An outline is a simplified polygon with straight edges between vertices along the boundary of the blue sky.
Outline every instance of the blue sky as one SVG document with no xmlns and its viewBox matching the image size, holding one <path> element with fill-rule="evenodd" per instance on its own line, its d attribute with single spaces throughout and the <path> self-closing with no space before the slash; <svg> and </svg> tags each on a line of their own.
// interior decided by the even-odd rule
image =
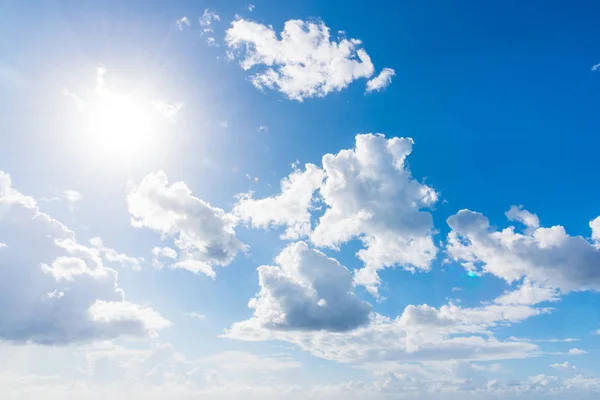
<svg viewBox="0 0 600 400">
<path fill-rule="evenodd" d="M 597 8 L 587 3 L 541 2 L 382 2 L 374 4 L 341 2 L 242 2 L 42 1 L 0 4 L 0 282 L 0 360 L 1 398 L 93 398 L 306 398 L 511 399 L 516 398 L 593 399 L 600 393 L 600 371 L 595 360 L 600 347 L 600 225 L 597 189 L 600 74 L 596 69 Z"/>
</svg>

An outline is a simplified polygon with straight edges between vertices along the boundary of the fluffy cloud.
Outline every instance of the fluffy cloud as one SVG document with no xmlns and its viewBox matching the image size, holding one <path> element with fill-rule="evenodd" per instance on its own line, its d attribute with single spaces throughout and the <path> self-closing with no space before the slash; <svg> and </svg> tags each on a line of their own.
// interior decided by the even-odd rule
<svg viewBox="0 0 600 400">
<path fill-rule="evenodd" d="M 128 208 L 131 216 L 131 224 L 135 227 L 145 227 L 159 232 L 164 236 L 175 236 L 175 246 L 180 249 L 179 259 L 171 267 L 187 269 L 195 273 L 203 273 L 211 277 L 216 277 L 212 266 L 225 266 L 231 263 L 238 252 L 247 250 L 247 246 L 237 238 L 233 229 L 237 222 L 236 218 L 220 209 L 214 207 L 193 195 L 185 183 L 179 182 L 168 185 L 167 175 L 161 171 L 145 176 L 139 185 L 130 185 L 127 197 Z"/>
<path fill-rule="evenodd" d="M 326 178 L 320 192 L 323 202 L 327 208 L 310 237 L 316 245 L 334 248 L 354 238 L 360 238 L 365 247 L 356 254 L 364 263 L 366 267 L 356 273 L 356 282 L 365 286 L 375 294 L 380 283 L 377 271 L 386 267 L 399 265 L 408 270 L 428 270 L 438 251 L 432 240 L 433 223 L 431 214 L 423 209 L 433 206 L 437 200 L 437 194 L 434 189 L 413 179 L 406 163 L 406 157 L 412 152 L 413 140 L 406 138 L 387 139 L 382 135 L 356 135 L 356 145 L 354 149 L 340 151 L 337 155 L 329 154 L 325 155 L 322 162 Z"/>
<path fill-rule="evenodd" d="M 109 258 L 105 248 L 101 251 L 95 247 L 90 247 L 77 243 L 74 233 L 61 223 L 39 210 L 34 199 L 13 189 L 9 175 L 0 170 L 0 237 L 6 240 L 9 246 L 0 253 L 0 339 L 18 343 L 30 342 L 51 345 L 110 338 L 121 336 L 149 336 L 170 324 L 155 311 L 125 301 L 123 292 L 117 285 L 117 271 L 105 266 L 103 262 Z"/>
<path fill-rule="evenodd" d="M 239 200 L 234 209 L 234 213 L 246 222 L 251 222 L 252 226 L 258 228 L 267 228 L 271 226 L 279 226 L 284 225 L 288 227 L 281 238 L 288 239 L 296 239 L 309 234 L 311 229 L 311 207 L 313 200 L 314 192 L 321 186 L 324 175 L 322 170 L 312 164 L 307 164 L 304 172 L 295 168 L 294 172 L 281 182 L 281 194 L 263 199 L 254 199 L 251 193 L 241 195 Z"/>
<path fill-rule="evenodd" d="M 461 262 L 467 269 L 489 273 L 511 282 L 526 278 L 537 285 L 549 288 L 557 288 L 564 292 L 575 290 L 600 290 L 600 250 L 581 236 L 568 236 L 563 226 L 555 226 L 548 228 L 540 227 L 536 216 L 521 209 L 512 208 L 507 214 L 510 218 L 526 223 L 525 232 L 519 234 L 513 226 L 498 231 L 491 228 L 488 219 L 481 214 L 468 210 L 462 210 L 450 217 L 447 221 L 452 230 L 448 236 L 447 250 L 451 259 Z"/>
<path fill-rule="evenodd" d="M 355 148 L 323 156 L 321 169 L 311 164 L 307 164 L 305 172 L 296 170 L 287 178 L 282 180 L 281 194 L 263 199 L 255 199 L 250 195 L 242 195 L 234 212 L 244 220 L 250 221 L 254 227 L 283 226 L 288 227 L 282 237 L 294 239 L 307 235 L 316 246 L 338 249 L 340 245 L 358 237 L 365 247 L 357 253 L 366 266 L 355 274 L 356 283 L 366 286 L 371 293 L 377 296 L 380 280 L 377 271 L 383 268 L 398 265 L 408 270 L 428 270 L 437 253 L 437 248 L 432 240 L 433 230 L 432 215 L 425 209 L 434 205 L 437 200 L 437 194 L 434 189 L 413 179 L 405 161 L 412 150 L 413 140 L 405 138 L 386 139 L 383 135 L 364 134 L 356 136 Z M 326 209 L 311 232 L 311 213 L 316 206 L 315 199 L 320 200 Z"/>
<path fill-rule="evenodd" d="M 600 242 L 600 216 L 589 222 L 590 227 L 592 231 L 592 239 L 596 242 Z"/>
<path fill-rule="evenodd" d="M 275 330 L 315 331 L 319 330 L 334 331 L 347 331 L 368 323 L 371 306 L 363 302 L 353 293 L 351 273 L 342 265 L 318 251 L 310 249 L 304 242 L 298 242 L 287 246 L 275 260 L 277 266 L 264 265 L 258 268 L 260 291 L 249 303 L 249 307 L 255 310 L 251 320 L 240 323 Z"/>
<path fill-rule="evenodd" d="M 380 91 L 384 89 L 390 85 L 392 81 L 393 76 L 395 76 L 395 71 L 390 68 L 384 68 L 380 73 L 380 74 L 373 78 L 368 81 L 366 87 L 366 92 L 368 93 L 374 91 Z"/>
<path fill-rule="evenodd" d="M 250 305 L 256 308 L 255 316 L 249 320 L 234 324 L 223 336 L 231 338 L 255 341 L 274 339 L 290 342 L 318 357 L 345 363 L 360 363 L 370 365 L 411 361 L 478 360 L 494 360 L 529 357 L 538 354 L 538 346 L 528 341 L 514 338 L 504 341 L 494 338 L 492 332 L 495 327 L 510 325 L 549 311 L 545 309 L 522 304 L 502 304 L 502 296 L 489 304 L 471 308 L 465 308 L 451 303 L 438 308 L 427 305 L 410 305 L 396 318 L 392 319 L 376 314 L 372 315 L 369 323 L 347 332 L 324 331 L 295 331 L 285 330 L 263 321 L 268 320 L 281 321 L 288 317 L 282 315 L 282 309 L 273 305 L 273 296 L 264 290 L 265 286 L 261 278 L 261 292 L 256 300 L 251 301 Z M 295 300 L 301 296 L 281 283 L 276 286 L 287 290 L 276 297 Z"/>
<path fill-rule="evenodd" d="M 265 68 L 251 77 L 252 83 L 259 89 L 267 88 L 277 90 L 291 99 L 301 101 L 306 98 L 315 97 L 322 97 L 332 92 L 342 90 L 355 80 L 371 77 L 375 69 L 368 54 L 361 46 L 361 40 L 342 38 L 337 41 L 331 39 L 330 30 L 323 22 L 308 22 L 300 20 L 290 20 L 286 22 L 280 40 L 272 27 L 242 19 L 234 20 L 226 33 L 226 40 L 228 47 L 241 54 L 241 66 L 245 71 L 261 64 Z M 385 76 L 376 78 L 378 84 L 384 85 Z"/>
</svg>

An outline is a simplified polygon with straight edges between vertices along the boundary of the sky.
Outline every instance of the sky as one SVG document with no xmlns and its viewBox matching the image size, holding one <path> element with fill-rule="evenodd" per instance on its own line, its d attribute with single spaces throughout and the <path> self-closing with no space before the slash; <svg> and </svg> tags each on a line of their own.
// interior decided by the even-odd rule
<svg viewBox="0 0 600 400">
<path fill-rule="evenodd" d="M 0 2 L 0 398 L 5 399 L 287 399 L 596 399 L 600 390 L 600 211 L 599 205 L 600 57 L 596 5 L 582 2 L 303 1 L 56 1 Z"/>
</svg>

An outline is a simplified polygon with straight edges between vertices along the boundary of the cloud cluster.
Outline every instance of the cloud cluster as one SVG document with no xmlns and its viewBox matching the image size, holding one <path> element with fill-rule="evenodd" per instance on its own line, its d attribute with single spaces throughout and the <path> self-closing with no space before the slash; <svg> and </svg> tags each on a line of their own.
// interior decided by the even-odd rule
<svg viewBox="0 0 600 400">
<path fill-rule="evenodd" d="M 358 79 L 371 77 L 374 72 L 374 67 L 368 54 L 361 46 L 360 40 L 341 37 L 338 41 L 331 38 L 330 30 L 322 21 L 312 22 L 297 20 L 290 20 L 286 22 L 279 38 L 272 27 L 244 19 L 236 19 L 226 33 L 226 43 L 231 50 L 240 54 L 242 68 L 246 70 L 263 65 L 263 69 L 249 78 L 257 88 L 278 90 L 289 98 L 300 101 L 306 98 L 323 97 L 332 92 L 340 91 Z M 394 71 L 386 67 L 380 75 L 368 82 L 367 91 L 382 89 L 390 83 Z"/>
<path fill-rule="evenodd" d="M 520 222 L 525 225 L 524 233 L 519 233 L 514 225 L 501 230 L 496 230 L 491 227 L 488 219 L 481 214 L 468 210 L 462 210 L 446 220 L 452 231 L 448 234 L 447 252 L 451 259 L 462 263 L 465 268 L 482 273 L 490 273 L 511 283 L 525 278 L 539 286 L 559 289 L 563 292 L 589 290 L 600 290 L 600 249 L 581 236 L 569 236 L 561 225 L 546 228 L 540 227 L 538 217 L 522 209 L 513 207 L 507 214 L 509 219 Z M 594 220 L 590 225 L 594 228 Z"/>
<path fill-rule="evenodd" d="M 0 237 L 8 246 L 0 252 L 0 339 L 18 343 L 32 343 L 52 345 L 111 338 L 122 336 L 149 336 L 170 324 L 152 309 L 126 302 L 123 291 L 118 287 L 116 271 L 104 265 L 104 261 L 130 263 L 133 259 L 101 245 L 99 240 L 91 247 L 78 243 L 73 232 L 60 222 L 39 210 L 34 199 L 21 193 L 14 189 L 9 175 L 0 170 Z"/>
<path fill-rule="evenodd" d="M 413 140 L 406 138 L 395 138 L 387 139 L 382 135 L 365 134 L 357 135 L 355 147 L 335 154 L 326 154 L 322 159 L 322 168 L 308 164 L 304 173 L 296 170 L 282 182 L 281 193 L 275 196 L 257 200 L 248 195 L 242 197 L 235 208 L 236 215 L 256 227 L 287 226 L 283 238 L 295 239 L 307 235 L 315 246 L 337 249 L 344 243 L 356 238 L 360 239 L 365 247 L 356 254 L 364 263 L 365 267 L 356 273 L 355 282 L 365 286 L 377 296 L 380 280 L 377 271 L 385 267 L 400 266 L 408 270 L 428 270 L 438 251 L 433 241 L 433 219 L 427 210 L 437 202 L 437 194 L 434 189 L 414 179 L 406 163 L 406 158 L 412 150 Z M 317 198 L 326 211 L 317 221 L 316 226 L 311 230 L 311 213 Z"/>
<path fill-rule="evenodd" d="M 171 267 L 186 269 L 195 273 L 202 273 L 214 278 L 216 276 L 213 266 L 225 266 L 231 263 L 238 252 L 245 252 L 248 248 L 235 235 L 234 226 L 238 223 L 234 216 L 219 209 L 192 195 L 191 190 L 182 181 L 169 185 L 165 172 L 160 171 L 146 175 L 138 185 L 131 184 L 127 196 L 127 201 L 132 226 L 140 228 L 144 227 L 157 231 L 165 237 L 170 236 L 175 238 L 174 243 L 179 250 L 179 258 Z M 157 255 L 173 256 L 173 252 L 169 254 L 163 253 Z"/>
<path fill-rule="evenodd" d="M 272 339 L 290 342 L 318 357 L 345 363 L 380 364 L 413 361 L 423 362 L 450 360 L 495 360 L 531 357 L 538 353 L 538 346 L 526 340 L 511 338 L 505 341 L 497 340 L 491 332 L 495 327 L 509 325 L 548 312 L 550 309 L 535 307 L 531 304 L 513 302 L 506 304 L 506 297 L 516 297 L 508 293 L 487 304 L 467 309 L 451 302 L 438 308 L 427 305 L 408 305 L 397 318 L 391 319 L 373 312 L 368 323 L 348 331 L 339 331 L 330 326 L 306 326 L 288 326 L 286 330 L 277 326 L 269 325 L 268 321 L 286 321 L 286 311 L 299 302 L 290 299 L 302 298 L 296 290 L 278 291 L 276 297 L 271 294 L 275 289 L 286 288 L 281 279 L 272 281 L 263 279 L 261 274 L 261 293 L 249 305 L 256 309 L 254 316 L 248 320 L 236 323 L 223 336 L 244 340 L 256 341 Z M 282 301 L 276 299 L 287 299 L 287 307 L 281 307 Z M 346 320 L 356 317 L 354 313 L 345 315 Z M 318 296 L 313 296 L 313 306 Z M 301 310 L 312 310 L 309 306 Z M 301 314 L 305 321 L 307 315 Z"/>
</svg>

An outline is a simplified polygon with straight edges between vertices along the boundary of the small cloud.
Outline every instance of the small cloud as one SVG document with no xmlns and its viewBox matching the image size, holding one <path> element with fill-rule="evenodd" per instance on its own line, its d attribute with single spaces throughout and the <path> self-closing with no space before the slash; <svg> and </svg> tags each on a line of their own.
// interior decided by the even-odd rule
<svg viewBox="0 0 600 400">
<path fill-rule="evenodd" d="M 247 7 L 250 12 L 252 12 L 254 10 L 255 6 L 256 5 L 250 4 L 249 3 Z"/>
<path fill-rule="evenodd" d="M 600 69 L 600 63 L 599 63 L 595 65 L 591 68 L 592 71 L 596 71 Z"/>
<path fill-rule="evenodd" d="M 598 329 L 595 333 L 596 335 L 600 335 L 600 329 Z"/>
<path fill-rule="evenodd" d="M 569 350 L 568 354 L 571 355 L 582 355 L 587 354 L 587 351 L 576 348 L 573 348 Z"/>
<path fill-rule="evenodd" d="M 462 291 L 463 289 L 464 288 L 457 287 L 453 287 L 452 290 L 454 292 L 458 291 Z"/>
<path fill-rule="evenodd" d="M 81 201 L 82 197 L 81 193 L 75 190 L 65 190 L 64 193 L 64 197 L 68 204 L 71 211 L 73 211 L 73 210 L 75 203 Z"/>
<path fill-rule="evenodd" d="M 229 126 L 227 121 L 221 121 L 219 125 L 220 125 L 221 128 L 228 128 L 228 126 Z"/>
<path fill-rule="evenodd" d="M 155 110 L 162 114 L 165 118 L 171 122 L 175 123 L 177 122 L 176 117 L 181 110 L 184 106 L 184 103 L 167 103 L 161 100 L 155 100 L 152 104 Z"/>
<path fill-rule="evenodd" d="M 84 108 L 85 104 L 83 100 L 82 100 L 74 93 L 63 87 L 62 94 L 70 98 L 76 103 L 78 110 L 82 110 Z"/>
<path fill-rule="evenodd" d="M 262 126 L 262 125 L 257 127 L 257 131 L 260 133 L 263 133 L 268 131 L 268 127 L 266 126 Z"/>
<path fill-rule="evenodd" d="M 200 320 L 205 320 L 205 315 L 193 312 L 187 314 L 189 317 Z"/>
<path fill-rule="evenodd" d="M 7 244 L 0 242 L 0 249 L 5 248 L 9 247 L 7 245 Z"/>
<path fill-rule="evenodd" d="M 391 84 L 392 78 L 395 74 L 394 70 L 390 68 L 384 68 L 379 75 L 372 79 L 367 82 L 366 91 L 368 93 L 375 91 L 380 91 L 384 89 Z"/>
<path fill-rule="evenodd" d="M 218 47 L 215 38 L 211 35 L 214 33 L 213 24 L 216 22 L 220 21 L 220 16 L 216 12 L 205 9 L 203 15 L 199 19 L 199 23 L 202 29 L 202 34 L 207 36 L 206 43 L 211 46 Z"/>
<path fill-rule="evenodd" d="M 183 16 L 183 17 L 179 19 L 176 21 L 177 27 L 179 31 L 183 31 L 184 28 L 190 26 L 190 22 L 186 16 Z"/>
<path fill-rule="evenodd" d="M 555 363 L 550 365 L 551 368 L 558 369 L 576 369 L 576 367 L 572 365 L 567 361 L 563 362 L 565 363 Z"/>
</svg>

